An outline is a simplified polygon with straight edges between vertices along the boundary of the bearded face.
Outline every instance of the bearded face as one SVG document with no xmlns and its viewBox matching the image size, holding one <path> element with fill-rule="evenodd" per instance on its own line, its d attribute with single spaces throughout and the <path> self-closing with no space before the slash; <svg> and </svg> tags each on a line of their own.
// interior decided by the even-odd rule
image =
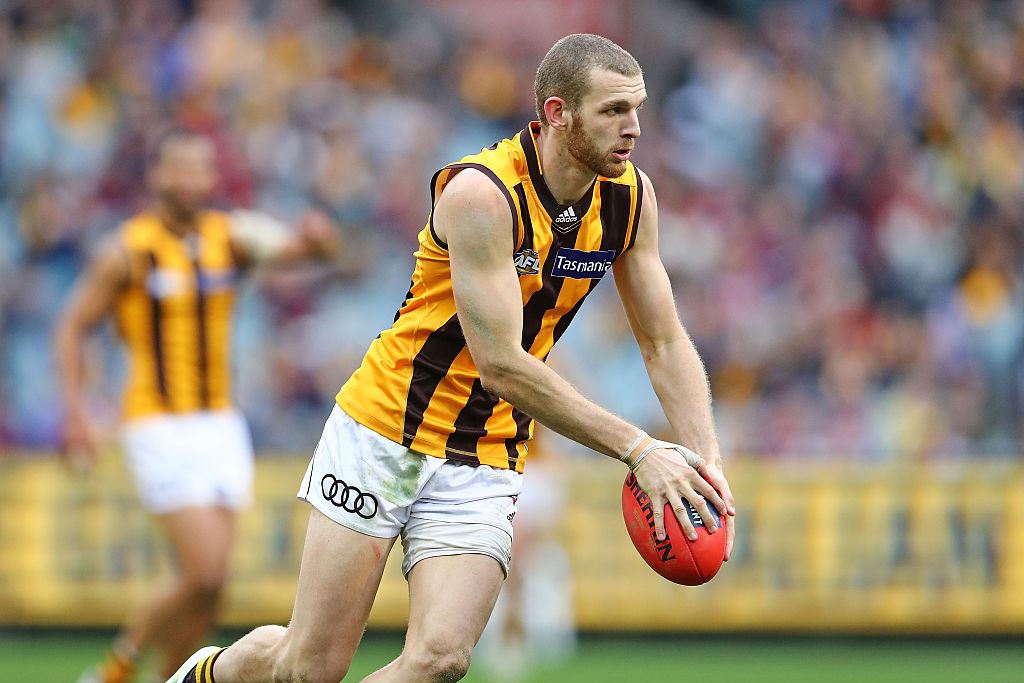
<svg viewBox="0 0 1024 683">
<path fill-rule="evenodd" d="M 212 143 L 206 138 L 199 136 L 191 136 L 167 141 L 162 149 L 158 160 L 151 172 L 151 187 L 169 214 L 178 222 L 192 222 L 208 203 L 217 183 L 215 153 Z"/>
<path fill-rule="evenodd" d="M 631 149 L 633 145 L 632 139 L 617 138 L 610 148 L 608 144 L 602 147 L 591 133 L 587 131 L 586 126 L 581 117 L 574 117 L 567 131 L 566 136 L 567 151 L 579 163 L 597 175 L 610 178 L 616 178 L 625 173 L 627 166 L 627 159 L 616 156 L 616 152 Z"/>
<path fill-rule="evenodd" d="M 590 75 L 590 87 L 577 106 L 570 111 L 572 115 L 565 132 L 566 150 L 581 166 L 602 177 L 616 178 L 625 173 L 628 161 L 636 139 L 640 134 L 638 112 L 648 97 L 642 76 L 625 76 L 608 70 L 594 69 Z"/>
</svg>

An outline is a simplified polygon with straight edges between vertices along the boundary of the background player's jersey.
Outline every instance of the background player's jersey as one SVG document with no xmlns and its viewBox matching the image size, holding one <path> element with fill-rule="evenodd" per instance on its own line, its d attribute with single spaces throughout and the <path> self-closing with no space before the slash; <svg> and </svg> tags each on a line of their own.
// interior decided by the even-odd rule
<svg viewBox="0 0 1024 683">
<path fill-rule="evenodd" d="M 123 403 L 124 417 L 132 419 L 158 414 L 224 409 L 231 406 L 229 356 L 230 330 L 236 271 L 229 240 L 229 217 L 220 211 L 206 211 L 199 215 L 196 232 L 184 239 L 165 228 L 156 214 L 144 212 L 127 221 L 120 229 L 119 238 L 129 257 L 130 283 L 117 299 L 116 316 L 118 330 L 127 347 L 129 355 L 129 372 Z"/>
<path fill-rule="evenodd" d="M 435 234 L 431 216 L 418 238 L 419 244 L 411 286 L 392 326 L 373 342 L 361 365 L 337 394 L 338 405 L 356 420 L 389 439 L 426 454 L 474 464 L 522 470 L 534 423 L 529 417 L 483 389 L 456 315 L 447 247 Z M 523 302 L 523 348 L 538 359 L 545 359 L 582 304 L 619 255 L 634 244 L 641 209 L 642 185 L 636 169 L 630 163 L 620 178 L 598 177 L 590 191 L 573 206 L 558 205 L 543 179 L 536 146 L 540 123 L 534 122 L 520 134 L 441 169 L 432 180 L 433 203 L 454 175 L 469 167 L 483 172 L 502 190 L 514 219 L 514 252 L 508 255 L 516 263 Z"/>
</svg>

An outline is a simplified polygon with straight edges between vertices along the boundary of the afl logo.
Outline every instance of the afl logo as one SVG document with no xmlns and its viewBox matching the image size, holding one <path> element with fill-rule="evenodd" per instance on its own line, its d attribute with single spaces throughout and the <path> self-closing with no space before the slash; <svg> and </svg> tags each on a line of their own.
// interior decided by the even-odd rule
<svg viewBox="0 0 1024 683">
<path fill-rule="evenodd" d="M 532 249 L 527 248 L 519 251 L 514 254 L 514 262 L 518 275 L 537 274 L 539 271 L 540 261 L 538 252 Z"/>
<path fill-rule="evenodd" d="M 192 285 L 191 278 L 184 273 L 172 269 L 156 268 L 147 275 L 145 286 L 147 293 L 154 298 L 161 299 L 185 293 Z"/>
<path fill-rule="evenodd" d="M 325 499 L 333 505 L 350 513 L 354 513 L 364 519 L 372 519 L 378 511 L 378 499 L 372 494 L 363 492 L 357 487 L 348 485 L 342 480 L 329 473 L 322 478 L 322 493 Z"/>
</svg>

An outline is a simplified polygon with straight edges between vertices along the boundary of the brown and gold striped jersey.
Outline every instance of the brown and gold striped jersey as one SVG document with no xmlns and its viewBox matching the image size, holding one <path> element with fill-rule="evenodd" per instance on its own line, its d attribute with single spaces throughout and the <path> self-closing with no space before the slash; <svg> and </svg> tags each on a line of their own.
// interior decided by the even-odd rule
<svg viewBox="0 0 1024 683">
<path fill-rule="evenodd" d="M 129 257 L 129 283 L 117 298 L 115 315 L 118 330 L 129 352 L 129 372 L 123 400 L 123 414 L 129 420 L 158 414 L 223 409 L 231 406 L 229 351 L 236 271 L 229 240 L 229 219 L 226 213 L 210 210 L 199 215 L 195 232 L 183 238 L 167 229 L 155 213 L 144 212 L 128 220 L 119 230 L 119 240 Z"/>
<path fill-rule="evenodd" d="M 484 390 L 464 338 L 455 308 L 447 246 L 437 237 L 430 217 L 420 234 L 412 283 L 391 327 L 380 334 L 371 345 L 360 366 L 337 394 L 337 404 L 357 421 L 389 439 L 426 454 L 461 462 L 522 471 L 534 421 L 511 405 Z M 523 349 L 544 361 L 581 306 L 618 256 L 634 245 L 641 208 L 642 182 L 632 163 L 620 178 L 597 177 L 590 191 L 574 205 L 558 205 L 544 181 L 537 151 L 539 123 L 534 122 L 517 135 L 441 169 L 431 180 L 432 201 L 436 201 L 448 182 L 460 171 L 471 168 L 486 174 L 504 194 L 514 219 L 514 253 L 509 254 L 517 269 L 523 304 Z"/>
</svg>

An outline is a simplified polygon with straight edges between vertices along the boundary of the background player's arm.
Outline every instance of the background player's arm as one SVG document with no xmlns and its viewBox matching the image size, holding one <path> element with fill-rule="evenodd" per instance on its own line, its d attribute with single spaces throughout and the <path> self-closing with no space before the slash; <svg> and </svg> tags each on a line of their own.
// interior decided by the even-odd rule
<svg viewBox="0 0 1024 683">
<path fill-rule="evenodd" d="M 506 201 L 490 180 L 474 170 L 465 170 L 450 182 L 434 209 L 433 222 L 437 235 L 449 245 L 454 296 L 461 326 L 484 388 L 520 409 L 549 428 L 596 451 L 618 458 L 634 443 L 641 430 L 583 397 L 580 393 L 544 363 L 522 349 L 522 297 L 512 257 L 513 251 L 511 218 Z M 716 491 L 674 450 L 658 449 L 647 460 L 660 453 L 677 466 L 644 477 L 649 495 L 673 502 L 673 508 L 682 511 L 681 496 L 692 502 L 714 529 L 704 501 L 694 492 L 699 492 L 717 504 L 722 503 Z M 655 521 L 659 537 L 664 537 L 663 521 L 659 511 Z M 644 468 L 636 470 L 639 478 Z"/>
<path fill-rule="evenodd" d="M 708 464 L 699 471 L 714 485 L 730 508 L 735 504 L 722 470 L 722 462 L 713 419 L 709 386 L 704 366 L 690 338 L 679 319 L 670 283 L 658 250 L 657 200 L 651 181 L 643 174 L 644 197 L 635 245 L 617 260 L 613 268 L 617 287 L 631 328 L 640 348 L 653 387 L 672 428 L 674 440 L 692 449 L 705 458 Z M 733 532 L 732 517 L 726 518 L 728 533 L 726 558 L 731 551 Z"/>
<path fill-rule="evenodd" d="M 116 240 L 111 240 L 103 246 L 75 285 L 68 304 L 58 320 L 54 339 L 55 353 L 65 412 L 62 439 L 62 451 L 68 458 L 84 458 L 76 464 L 88 465 L 94 460 L 95 454 L 84 406 L 84 378 L 82 350 L 86 336 L 111 312 L 117 294 L 127 283 L 129 272 L 128 255 Z"/>
<path fill-rule="evenodd" d="M 340 241 L 336 226 L 323 211 L 313 210 L 305 212 L 294 229 L 264 212 L 245 209 L 238 209 L 231 212 L 231 245 L 237 261 L 250 266 L 261 265 L 288 265 L 314 260 L 330 260 L 336 258 L 340 251 Z"/>
</svg>

